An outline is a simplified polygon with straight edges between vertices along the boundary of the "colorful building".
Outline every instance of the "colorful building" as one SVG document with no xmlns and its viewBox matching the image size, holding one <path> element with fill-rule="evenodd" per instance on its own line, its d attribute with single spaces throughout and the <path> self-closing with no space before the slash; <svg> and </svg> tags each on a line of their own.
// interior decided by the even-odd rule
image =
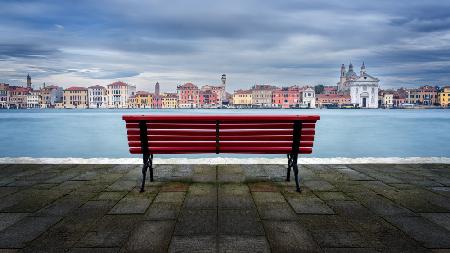
<svg viewBox="0 0 450 253">
<path fill-rule="evenodd" d="M 200 95 L 200 107 L 203 108 L 215 108 L 219 107 L 219 100 L 218 93 L 212 91 L 214 90 L 210 89 L 203 89 L 203 86 L 199 93 Z"/>
<path fill-rule="evenodd" d="M 130 103 L 129 107 L 132 108 L 153 108 L 154 104 L 153 100 L 153 96 L 150 92 L 142 91 L 137 91 L 134 96 L 131 96 L 130 99 Z"/>
<path fill-rule="evenodd" d="M 29 92 L 32 89 L 19 86 L 9 86 L 9 108 L 19 109 L 23 109 L 27 108 L 27 96 Z"/>
<path fill-rule="evenodd" d="M 438 94 L 438 103 L 439 103 L 441 107 L 449 107 L 450 103 L 450 86 L 446 86 L 441 89 Z"/>
<path fill-rule="evenodd" d="M 9 85 L 4 83 L 0 83 L 0 108 L 3 109 L 9 108 Z"/>
<path fill-rule="evenodd" d="M 317 106 L 321 108 L 323 107 L 330 106 L 334 106 L 339 107 L 343 105 L 349 104 L 351 103 L 351 99 L 350 95 L 338 94 L 320 94 L 316 96 L 316 98 Z"/>
<path fill-rule="evenodd" d="M 40 90 L 41 94 L 40 107 L 43 108 L 54 108 L 57 102 L 58 103 L 62 103 L 63 101 L 63 88 L 58 86 L 53 85 L 47 86 L 46 87 L 44 83 L 44 87 Z"/>
<path fill-rule="evenodd" d="M 185 84 L 177 86 L 178 106 L 180 108 L 198 108 L 200 104 L 200 92 L 198 87 L 192 83 L 185 83 Z"/>
<path fill-rule="evenodd" d="M 73 86 L 66 89 L 64 89 L 63 98 L 63 104 L 64 108 L 74 109 L 75 108 L 82 108 L 80 109 L 88 108 L 88 89 L 84 87 L 77 87 Z"/>
<path fill-rule="evenodd" d="M 251 108 L 253 99 L 252 96 L 252 91 L 250 90 L 236 90 L 233 95 L 233 106 L 236 108 Z"/>
<path fill-rule="evenodd" d="M 176 93 L 166 93 L 162 95 L 162 108 L 167 109 L 173 109 L 178 108 L 178 97 Z"/>
<path fill-rule="evenodd" d="M 96 85 L 88 87 L 89 109 L 90 108 L 107 108 L 108 104 L 108 98 L 106 89 L 104 86 Z"/>
<path fill-rule="evenodd" d="M 301 103 L 301 99 L 300 88 L 297 86 L 293 86 L 289 87 L 284 87 L 274 90 L 272 94 L 272 101 L 273 107 L 282 108 L 299 108 Z"/>
<path fill-rule="evenodd" d="M 38 90 L 30 90 L 27 95 L 27 99 L 26 104 L 27 102 L 27 108 L 32 109 L 40 108 L 41 94 L 42 93 Z"/>
<path fill-rule="evenodd" d="M 272 107 L 272 92 L 278 88 L 276 86 L 268 85 L 255 85 L 251 88 L 252 94 L 252 107 L 261 108 L 268 108 Z"/>
<path fill-rule="evenodd" d="M 427 85 L 425 86 L 420 87 L 417 89 L 412 89 L 408 90 L 408 95 L 407 99 L 408 103 L 412 104 L 425 105 L 433 105 L 438 104 L 438 90 L 437 88 L 432 86 Z"/>
<path fill-rule="evenodd" d="M 136 86 L 130 85 L 126 83 L 119 81 L 107 85 L 108 107 L 109 108 L 129 108 L 128 103 L 130 96 L 134 96 L 136 91 Z"/>
</svg>

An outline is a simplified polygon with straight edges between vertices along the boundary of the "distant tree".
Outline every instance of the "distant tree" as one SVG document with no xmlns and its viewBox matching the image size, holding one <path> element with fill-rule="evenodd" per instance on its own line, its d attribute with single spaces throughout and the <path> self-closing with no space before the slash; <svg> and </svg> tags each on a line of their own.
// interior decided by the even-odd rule
<svg viewBox="0 0 450 253">
<path fill-rule="evenodd" d="M 320 85 L 322 84 L 318 85 L 317 85 L 314 87 L 316 95 L 317 94 L 322 94 L 324 90 L 324 85 Z"/>
</svg>

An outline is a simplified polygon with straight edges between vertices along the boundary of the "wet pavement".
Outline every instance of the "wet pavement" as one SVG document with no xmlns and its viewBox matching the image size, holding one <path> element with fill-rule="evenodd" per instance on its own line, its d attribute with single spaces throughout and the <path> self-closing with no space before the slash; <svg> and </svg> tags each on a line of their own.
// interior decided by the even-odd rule
<svg viewBox="0 0 450 253">
<path fill-rule="evenodd" d="M 450 164 L 416 164 L 412 165 L 386 164 L 366 164 L 362 165 L 300 165 L 302 193 L 295 192 L 294 182 L 285 182 L 286 165 L 156 165 L 155 170 L 155 182 L 147 182 L 145 193 L 139 193 L 141 174 L 138 165 L 0 165 L 0 252 L 450 252 Z"/>
</svg>

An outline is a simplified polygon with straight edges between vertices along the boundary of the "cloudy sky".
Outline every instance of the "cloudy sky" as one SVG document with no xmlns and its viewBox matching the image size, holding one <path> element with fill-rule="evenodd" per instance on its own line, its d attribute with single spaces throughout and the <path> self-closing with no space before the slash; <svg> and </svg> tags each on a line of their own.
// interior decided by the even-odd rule
<svg viewBox="0 0 450 253">
<path fill-rule="evenodd" d="M 105 85 L 115 80 L 121 80 L 137 85 L 139 89 L 152 90 L 156 80 L 161 83 L 163 91 L 174 90 L 177 84 L 191 81 L 199 85 L 217 84 L 222 73 L 227 73 L 229 90 L 249 87 L 254 84 L 270 83 L 278 85 L 309 84 L 335 84 L 339 76 L 340 64 L 352 62 L 358 72 L 363 60 L 366 64 L 368 73 L 380 78 L 382 88 L 418 86 L 425 84 L 441 85 L 450 83 L 450 1 L 403 0 L 355 1 L 330 0 L 322 1 L 293 1 L 237 0 L 217 1 L 201 0 L 179 1 L 163 0 L 159 1 L 115 0 L 78 1 L 42 0 L 38 1 L 2 0 L 0 4 L 0 81 L 12 84 L 24 84 L 27 72 L 32 76 L 34 85 L 38 86 L 44 82 L 63 86 L 87 86 L 95 84 Z"/>
</svg>

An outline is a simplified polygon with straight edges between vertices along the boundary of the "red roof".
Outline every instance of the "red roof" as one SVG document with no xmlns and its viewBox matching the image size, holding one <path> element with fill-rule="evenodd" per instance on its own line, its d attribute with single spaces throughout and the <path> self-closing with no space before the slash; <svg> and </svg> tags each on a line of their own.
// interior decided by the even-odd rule
<svg viewBox="0 0 450 253">
<path fill-rule="evenodd" d="M 108 85 L 109 86 L 127 86 L 128 84 L 124 82 L 120 81 L 115 81 L 117 82 L 114 82 Z"/>
<path fill-rule="evenodd" d="M 350 98 L 350 95 L 333 94 L 318 94 L 317 97 L 317 98 L 321 99 L 319 98 Z"/>
<path fill-rule="evenodd" d="M 73 87 L 70 87 L 64 90 L 73 91 L 85 91 L 88 89 L 84 87 L 71 86 Z"/>
</svg>

